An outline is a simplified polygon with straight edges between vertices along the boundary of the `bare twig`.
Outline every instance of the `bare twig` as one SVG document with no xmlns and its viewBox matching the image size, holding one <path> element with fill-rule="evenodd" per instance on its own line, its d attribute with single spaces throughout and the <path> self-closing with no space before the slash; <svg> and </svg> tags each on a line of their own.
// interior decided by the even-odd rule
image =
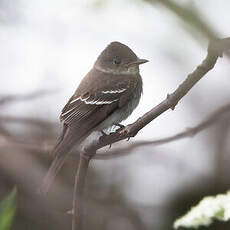
<svg viewBox="0 0 230 230">
<path fill-rule="evenodd" d="M 114 151 L 108 153 L 104 153 L 96 154 L 93 159 L 100 159 L 105 160 L 119 157 L 128 155 L 132 150 L 139 147 L 148 145 L 155 146 L 164 144 L 182 139 L 195 136 L 197 134 L 207 128 L 215 124 L 220 121 L 222 121 L 223 116 L 230 112 L 230 104 L 226 104 L 228 105 L 223 106 L 214 112 L 210 115 L 203 121 L 198 124 L 198 125 L 191 127 L 190 127 L 183 131 L 168 137 L 162 138 L 156 140 L 150 141 L 136 141 L 125 147 L 119 148 L 118 148 Z"/>
<path fill-rule="evenodd" d="M 153 120 L 163 113 L 169 109 L 174 109 L 177 104 L 189 91 L 205 74 L 215 66 L 218 57 L 222 57 L 223 52 L 230 49 L 230 38 L 226 38 L 210 42 L 208 49 L 208 54 L 204 60 L 185 80 L 172 94 L 168 94 L 167 98 L 158 105 L 138 119 L 137 121 L 116 132 L 106 136 L 101 136 L 98 141 L 94 141 L 86 146 L 84 146 L 84 151 L 81 152 L 81 157 L 83 161 L 84 156 L 91 155 L 88 153 L 96 153 L 97 150 L 107 145 L 110 145 L 114 143 L 127 138 L 134 137 L 139 131 Z M 75 183 L 74 205 L 73 214 L 73 221 L 72 230 L 80 229 L 80 225 L 76 225 L 77 221 L 77 218 L 79 218 L 82 211 L 81 207 L 82 193 L 84 185 L 85 177 L 89 162 L 82 163 L 82 167 L 79 167 Z M 80 176 L 81 174 L 84 177 L 83 182 Z M 80 202 L 79 204 L 76 202 Z M 87 159 L 90 160 L 90 158 Z"/>
<path fill-rule="evenodd" d="M 83 200 L 83 193 L 85 181 L 86 176 L 88 167 L 89 166 L 89 162 L 91 158 L 94 154 L 89 155 L 85 153 L 80 155 L 80 161 L 76 175 L 73 198 L 73 210 L 72 215 L 73 213 L 72 222 L 72 230 L 74 230 L 78 229 L 78 230 L 82 229 L 82 216 L 84 204 Z"/>
</svg>

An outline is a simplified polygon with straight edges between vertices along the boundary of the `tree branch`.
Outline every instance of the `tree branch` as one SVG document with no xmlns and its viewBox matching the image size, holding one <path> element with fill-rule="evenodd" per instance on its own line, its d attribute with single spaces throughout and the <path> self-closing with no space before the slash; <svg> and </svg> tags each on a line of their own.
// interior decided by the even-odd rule
<svg viewBox="0 0 230 230">
<path fill-rule="evenodd" d="M 192 73 L 188 75 L 184 82 L 171 94 L 168 94 L 166 99 L 164 100 L 158 105 L 138 119 L 137 121 L 129 125 L 124 128 L 120 129 L 116 132 L 106 136 L 102 136 L 97 140 L 95 140 L 83 147 L 81 153 L 81 162 L 77 174 L 75 182 L 74 197 L 73 213 L 72 230 L 81 230 L 80 219 L 82 209 L 83 192 L 86 173 L 88 166 L 90 160 L 97 150 L 107 145 L 110 145 L 121 140 L 128 138 L 133 137 L 143 128 L 153 120 L 163 113 L 169 109 L 173 110 L 178 103 L 189 91 L 205 74 L 215 66 L 218 57 L 222 57 L 224 52 L 230 49 L 230 38 L 225 38 L 210 42 L 208 49 L 208 53 L 206 57 L 203 61 Z"/>
<path fill-rule="evenodd" d="M 195 135 L 214 124 L 222 120 L 225 115 L 230 112 L 230 104 L 226 104 L 228 105 L 223 106 L 214 112 L 206 118 L 206 119 L 195 126 L 191 127 L 188 128 L 183 131 L 168 137 L 162 138 L 156 140 L 150 141 L 136 141 L 124 148 L 119 148 L 109 153 L 105 153 L 95 154 L 94 159 L 106 160 L 115 158 L 127 155 L 134 149 L 143 146 L 149 145 L 153 146 L 166 144 L 175 141 L 186 138 L 195 136 Z"/>
<path fill-rule="evenodd" d="M 206 57 L 200 65 L 191 73 L 187 77 L 184 81 L 172 94 L 168 94 L 166 99 L 156 106 L 153 109 L 146 113 L 135 122 L 126 126 L 125 128 L 121 129 L 114 133 L 105 136 L 101 136 L 97 142 L 95 141 L 84 147 L 84 152 L 94 152 L 103 147 L 128 138 L 133 137 L 143 128 L 153 120 L 155 119 L 164 112 L 170 109 L 174 110 L 175 107 L 178 103 L 189 91 L 205 74 L 213 68 L 217 61 L 218 57 L 222 57 L 224 51 L 230 50 L 230 38 L 221 39 L 216 41 L 210 42 L 208 49 L 208 53 Z"/>
<path fill-rule="evenodd" d="M 83 193 L 86 175 L 87 173 L 87 171 L 91 157 L 85 157 L 85 155 L 83 154 L 81 154 L 80 159 L 80 161 L 76 175 L 74 190 L 73 201 L 73 209 L 72 226 L 72 230 L 79 229 L 79 230 L 82 229 L 82 211 L 84 206 L 83 203 Z"/>
</svg>

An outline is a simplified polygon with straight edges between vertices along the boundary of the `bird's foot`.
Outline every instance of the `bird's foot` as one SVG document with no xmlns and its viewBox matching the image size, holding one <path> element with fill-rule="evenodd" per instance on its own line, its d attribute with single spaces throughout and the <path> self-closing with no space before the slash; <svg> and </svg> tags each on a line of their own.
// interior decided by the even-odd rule
<svg viewBox="0 0 230 230">
<path fill-rule="evenodd" d="M 137 133 L 137 131 L 133 130 L 133 129 L 132 125 L 128 125 L 123 128 L 124 129 L 119 130 L 119 133 L 120 135 L 125 137 L 125 136 L 127 137 L 127 141 L 132 137 L 134 137 Z"/>
<path fill-rule="evenodd" d="M 119 131 L 123 130 L 125 127 L 124 125 L 117 123 L 119 124 L 113 124 L 117 127 L 119 127 L 116 131 L 116 132 Z"/>
<path fill-rule="evenodd" d="M 99 131 L 101 132 L 102 136 L 107 136 L 107 135 L 103 130 Z"/>
<path fill-rule="evenodd" d="M 124 125 L 117 123 L 119 124 L 115 124 L 115 126 L 119 127 L 121 129 L 125 127 Z"/>
</svg>

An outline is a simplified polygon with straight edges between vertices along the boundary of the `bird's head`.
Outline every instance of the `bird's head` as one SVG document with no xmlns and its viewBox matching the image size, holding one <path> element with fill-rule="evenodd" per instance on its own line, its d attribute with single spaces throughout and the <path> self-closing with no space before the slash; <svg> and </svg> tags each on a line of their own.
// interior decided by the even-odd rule
<svg viewBox="0 0 230 230">
<path fill-rule="evenodd" d="M 144 59 L 139 59 L 135 53 L 127 46 L 119 42 L 112 42 L 104 49 L 97 59 L 95 63 L 94 67 L 100 71 L 109 73 L 114 74 L 135 74 L 139 73 L 139 65 L 148 62 L 148 60 Z"/>
</svg>

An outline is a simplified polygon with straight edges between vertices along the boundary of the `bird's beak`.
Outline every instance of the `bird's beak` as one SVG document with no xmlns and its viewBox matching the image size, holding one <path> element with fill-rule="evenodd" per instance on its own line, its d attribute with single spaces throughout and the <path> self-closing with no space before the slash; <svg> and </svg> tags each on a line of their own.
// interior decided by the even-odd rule
<svg viewBox="0 0 230 230">
<path fill-rule="evenodd" d="M 126 65 L 130 66 L 143 64 L 150 61 L 146 60 L 147 59 L 139 59 L 139 57 L 136 61 L 129 63 Z"/>
</svg>

